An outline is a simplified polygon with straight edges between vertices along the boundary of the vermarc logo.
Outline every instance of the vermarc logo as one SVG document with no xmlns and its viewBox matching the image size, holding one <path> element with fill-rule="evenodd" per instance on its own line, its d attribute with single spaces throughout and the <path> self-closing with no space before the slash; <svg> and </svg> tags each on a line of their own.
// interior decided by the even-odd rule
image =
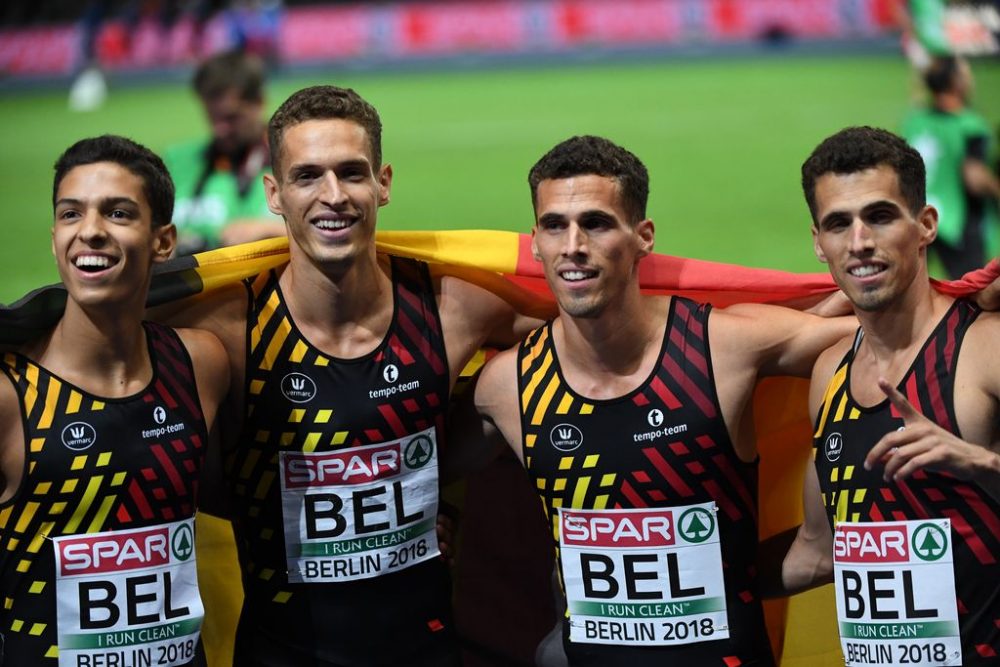
<svg viewBox="0 0 1000 667">
<path fill-rule="evenodd" d="M 581 446 L 583 441 L 583 435 L 581 430 L 575 426 L 570 424 L 559 424 L 553 428 L 550 434 L 550 440 L 552 444 L 557 450 L 565 452 L 573 451 Z"/>
<path fill-rule="evenodd" d="M 316 386 L 313 380 L 309 377 L 301 373 L 295 372 L 285 375 L 281 382 L 281 390 L 284 396 L 290 401 L 294 403 L 305 403 L 313 399 L 317 392 Z"/>
<path fill-rule="evenodd" d="M 836 462 L 841 456 L 844 444 L 842 434 L 834 432 L 830 434 L 826 439 L 824 446 L 825 457 L 831 462 Z"/>
<path fill-rule="evenodd" d="M 90 448 L 96 441 L 96 430 L 90 424 L 83 422 L 73 422 L 64 428 L 61 434 L 61 440 L 66 447 L 74 451 L 80 451 Z"/>
</svg>

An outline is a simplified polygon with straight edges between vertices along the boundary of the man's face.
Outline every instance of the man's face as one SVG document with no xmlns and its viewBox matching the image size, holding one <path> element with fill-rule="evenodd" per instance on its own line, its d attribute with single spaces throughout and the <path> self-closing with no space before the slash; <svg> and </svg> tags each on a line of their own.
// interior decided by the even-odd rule
<svg viewBox="0 0 1000 667">
<path fill-rule="evenodd" d="M 173 248 L 176 235 L 173 225 L 166 225 L 153 229 L 151 219 L 151 210 L 144 192 L 143 179 L 115 162 L 98 162 L 73 168 L 62 179 L 57 190 L 52 237 L 52 248 L 60 276 L 74 301 L 86 305 L 144 300 L 151 274 L 151 264 L 166 260 Z"/>
<path fill-rule="evenodd" d="M 287 128 L 283 134 L 280 151 L 279 173 L 265 176 L 265 189 L 270 209 L 285 218 L 293 253 L 301 250 L 316 264 L 335 265 L 349 263 L 366 252 L 371 252 L 378 208 L 389 202 L 392 171 L 389 165 L 374 169 L 367 133 L 358 123 L 344 119 L 308 120 Z"/>
<path fill-rule="evenodd" d="M 214 143 L 221 152 L 232 153 L 252 145 L 262 140 L 264 129 L 264 124 L 262 119 L 263 101 L 251 101 L 243 99 L 236 90 L 230 90 L 215 98 L 203 98 L 202 101 L 211 130 Z"/>
<path fill-rule="evenodd" d="M 922 273 L 926 277 L 926 248 L 936 236 L 938 213 L 931 207 L 925 207 L 917 216 L 913 215 L 901 193 L 896 171 L 885 164 L 874 168 L 850 174 L 827 173 L 817 179 L 815 191 L 817 225 L 813 226 L 814 246 L 818 259 L 828 264 L 833 278 L 856 307 L 864 311 L 879 311 L 894 303 Z"/>
<path fill-rule="evenodd" d="M 562 310 L 569 316 L 583 318 L 597 318 L 608 304 L 619 298 L 630 283 L 637 279 L 636 271 L 639 260 L 651 252 L 653 245 L 653 223 L 647 219 L 632 226 L 622 204 L 619 183 L 613 178 L 594 175 L 584 175 L 563 179 L 548 179 L 539 183 L 536 194 L 536 226 L 533 234 L 532 247 L 535 258 L 542 262 L 547 281 Z"/>
</svg>

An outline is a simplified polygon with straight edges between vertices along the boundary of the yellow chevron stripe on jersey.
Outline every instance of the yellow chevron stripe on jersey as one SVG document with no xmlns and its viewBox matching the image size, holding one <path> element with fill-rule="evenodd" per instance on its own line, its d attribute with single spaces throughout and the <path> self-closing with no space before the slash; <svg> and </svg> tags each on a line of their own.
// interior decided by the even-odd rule
<svg viewBox="0 0 1000 667">
<path fill-rule="evenodd" d="M 833 376 L 827 386 L 824 396 L 817 428 L 812 437 L 819 437 L 825 427 L 831 408 L 834 399 L 844 385 L 847 375 L 847 364 L 840 367 Z"/>
</svg>

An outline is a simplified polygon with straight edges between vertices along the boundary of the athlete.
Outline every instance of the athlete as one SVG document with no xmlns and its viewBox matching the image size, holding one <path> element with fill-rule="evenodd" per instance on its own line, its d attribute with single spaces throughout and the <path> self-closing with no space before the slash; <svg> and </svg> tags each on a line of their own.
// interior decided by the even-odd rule
<svg viewBox="0 0 1000 667">
<path fill-rule="evenodd" d="M 939 213 L 938 235 L 932 246 L 949 276 L 956 278 L 980 266 L 998 251 L 1000 181 L 991 169 L 997 154 L 993 131 L 988 122 L 969 105 L 973 90 L 972 72 L 967 61 L 954 57 L 942 57 L 934 60 L 923 76 L 931 100 L 929 107 L 913 110 L 904 121 L 902 133 L 908 142 L 920 152 L 925 164 L 927 176 L 927 200 Z"/>
<path fill-rule="evenodd" d="M 284 223 L 268 210 L 262 179 L 270 165 L 266 129 L 263 63 L 254 56 L 238 52 L 225 52 L 209 58 L 199 66 L 191 84 L 210 125 L 211 137 L 172 146 L 164 152 L 164 159 L 176 183 L 176 201 L 173 221 L 178 229 L 178 254 L 184 254 L 284 235 Z"/>
<path fill-rule="evenodd" d="M 815 466 L 807 470 L 804 494 L 805 518 L 779 568 L 768 579 L 774 590 L 790 594 L 835 578 L 841 644 L 849 664 L 994 665 L 1000 652 L 1000 590 L 993 583 L 1000 574 L 1000 456 L 997 452 L 1000 387 L 1000 362 L 994 352 L 1000 320 L 967 301 L 951 299 L 930 288 L 925 256 L 937 233 L 938 211 L 925 204 L 924 166 L 919 154 L 890 132 L 871 128 L 847 128 L 823 141 L 802 166 L 803 187 L 811 212 L 816 253 L 853 304 L 861 327 L 819 356 L 810 388 L 810 410 L 817 416 L 814 437 Z"/>
<path fill-rule="evenodd" d="M 141 320 L 153 267 L 171 255 L 176 237 L 171 221 L 174 187 L 160 158 L 126 138 L 107 135 L 74 143 L 55 163 L 52 251 L 68 296 L 64 314 L 52 329 L 3 356 L 0 384 L 0 554 L 0 665 L 193 664 L 203 615 L 195 569 L 193 520 L 201 467 L 218 407 L 228 388 L 228 369 L 220 342 L 208 332 L 172 329 Z"/>
<path fill-rule="evenodd" d="M 754 573 L 757 538 L 757 453 L 749 401 L 758 378 L 770 375 L 808 375 L 816 355 L 852 328 L 843 318 L 828 320 L 777 306 L 742 305 L 720 310 L 679 297 L 641 295 L 636 268 L 653 247 L 654 226 L 645 211 L 648 188 L 647 170 L 635 155 L 605 139 L 585 135 L 559 143 L 532 168 L 529 177 L 536 218 L 532 247 L 559 305 L 559 318 L 533 331 L 523 343 L 496 356 L 484 369 L 475 390 L 473 409 L 455 416 L 452 431 L 473 451 L 490 452 L 485 445 L 499 435 L 521 459 L 539 494 L 551 522 L 568 609 L 562 640 L 570 665 L 773 665 Z"/>
<path fill-rule="evenodd" d="M 381 159 L 381 122 L 376 110 L 352 90 L 320 85 L 295 92 L 275 113 L 268 125 L 274 175 L 264 176 L 270 210 L 286 219 L 290 259 L 284 270 L 266 273 L 185 309 L 173 318 L 217 333 L 228 351 L 233 379 L 234 413 L 242 417 L 238 435 L 229 445 L 227 473 L 245 594 L 236 644 L 236 665 L 455 665 L 459 658 L 451 619 L 449 572 L 439 556 L 434 527 L 438 501 L 438 460 L 448 396 L 462 368 L 486 341 L 509 346 L 538 322 L 517 317 L 510 305 L 493 294 L 456 278 L 432 276 L 426 264 L 377 254 L 373 238 L 378 209 L 389 203 L 393 169 Z"/>
</svg>

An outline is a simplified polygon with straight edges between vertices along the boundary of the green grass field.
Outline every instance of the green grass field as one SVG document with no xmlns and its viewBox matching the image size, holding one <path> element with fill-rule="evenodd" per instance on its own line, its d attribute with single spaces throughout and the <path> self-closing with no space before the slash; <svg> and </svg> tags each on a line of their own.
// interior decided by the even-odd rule
<svg viewBox="0 0 1000 667">
<path fill-rule="evenodd" d="M 500 228 L 528 231 L 532 221 L 526 174 L 533 162 L 556 142 L 573 134 L 590 133 L 608 136 L 641 156 L 651 172 L 650 214 L 657 223 L 657 252 L 798 271 L 823 271 L 811 253 L 808 216 L 798 185 L 798 166 L 817 142 L 843 126 L 862 123 L 896 128 L 914 96 L 914 82 L 902 57 L 756 58 L 699 61 L 667 60 L 640 63 L 478 71 L 330 75 L 274 80 L 268 94 L 272 109 L 294 89 L 317 82 L 353 86 L 380 109 L 384 125 L 384 156 L 395 168 L 392 203 L 381 213 L 381 228 Z M 64 92 L 8 94 L 0 100 L 0 195 L 8 208 L 0 238 L 0 262 L 5 268 L 0 300 L 8 303 L 34 287 L 57 279 L 49 249 L 51 166 L 60 151 L 78 138 L 105 132 L 124 133 L 156 150 L 206 132 L 195 99 L 183 85 L 113 88 L 107 105 L 95 114 L 70 114 Z M 996 125 L 1000 120 L 1000 64 L 980 62 L 975 65 L 978 87 L 976 107 Z"/>
</svg>

